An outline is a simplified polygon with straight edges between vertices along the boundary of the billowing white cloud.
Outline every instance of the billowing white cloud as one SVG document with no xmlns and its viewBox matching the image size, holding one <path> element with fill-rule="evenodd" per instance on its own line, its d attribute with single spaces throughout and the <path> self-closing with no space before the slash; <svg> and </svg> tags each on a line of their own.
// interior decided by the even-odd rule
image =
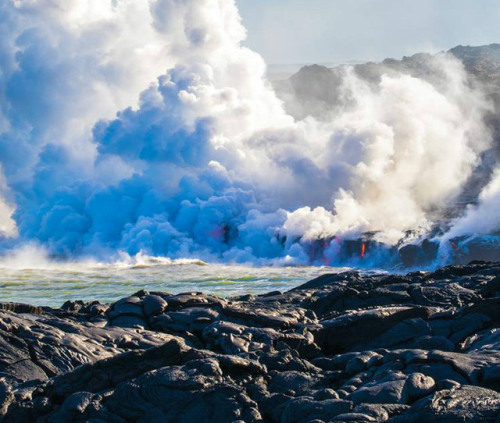
<svg viewBox="0 0 500 423">
<path fill-rule="evenodd" d="M 5 58 L 1 74 L 0 160 L 5 168 L 6 191 L 15 202 L 20 240 L 38 240 L 51 252 L 108 256 L 119 250 L 177 257 L 198 256 L 211 259 L 258 261 L 286 257 L 304 262 L 311 258 L 298 242 L 375 230 L 382 241 L 394 243 L 408 230 L 430 228 L 437 210 L 460 193 L 489 139 L 482 119 L 489 106 L 480 91 L 470 87 L 460 63 L 443 55 L 429 61 L 434 76 L 431 81 L 400 74 L 385 75 L 378 84 L 362 80 L 347 68 L 340 81 L 340 100 L 329 117 L 296 119 L 288 114 L 266 78 L 263 58 L 241 45 L 246 33 L 233 0 L 34 0 L 27 2 L 3 2 L 0 13 L 8 31 L 0 42 L 0 55 Z M 5 222 L 10 220 L 7 206 Z"/>
</svg>

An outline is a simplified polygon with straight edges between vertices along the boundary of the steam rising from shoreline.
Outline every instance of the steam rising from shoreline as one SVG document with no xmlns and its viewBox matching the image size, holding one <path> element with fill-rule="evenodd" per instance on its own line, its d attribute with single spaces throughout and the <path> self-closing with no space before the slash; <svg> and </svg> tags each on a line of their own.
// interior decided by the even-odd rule
<svg viewBox="0 0 500 423">
<path fill-rule="evenodd" d="M 429 78 L 420 78 L 401 73 L 387 73 L 375 82 L 361 78 L 348 67 L 342 70 L 336 104 L 321 116 L 292 117 L 265 78 L 266 66 L 259 55 L 242 46 L 246 33 L 233 0 L 63 0 L 11 1 L 0 4 L 0 19 L 7 29 L 0 42 L 0 155 L 4 183 L 0 183 L 0 233 L 15 239 L 3 243 L 9 248 L 35 239 L 52 254 L 111 257 L 123 250 L 132 256 L 141 253 L 177 258 L 198 257 L 208 260 L 255 262 L 278 259 L 284 262 L 306 263 L 313 261 L 301 242 L 374 231 L 378 240 L 393 245 L 409 231 L 428 232 L 444 207 L 458 197 L 492 140 L 483 118 L 492 109 L 481 90 L 470 85 L 460 61 L 444 54 L 428 59 Z M 483 208 L 468 211 L 455 229 L 462 233 L 484 220 L 479 210 L 488 210 L 498 202 L 496 177 L 482 195 Z M 334 259 L 334 246 L 326 247 Z"/>
</svg>

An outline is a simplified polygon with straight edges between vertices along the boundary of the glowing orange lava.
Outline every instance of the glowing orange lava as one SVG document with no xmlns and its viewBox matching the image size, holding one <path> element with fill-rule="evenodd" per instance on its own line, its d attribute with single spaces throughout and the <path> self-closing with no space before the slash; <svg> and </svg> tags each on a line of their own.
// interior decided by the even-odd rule
<svg viewBox="0 0 500 423">
<path fill-rule="evenodd" d="M 362 244 L 361 253 L 361 258 L 364 258 L 366 250 L 366 244 L 364 243 Z"/>
</svg>

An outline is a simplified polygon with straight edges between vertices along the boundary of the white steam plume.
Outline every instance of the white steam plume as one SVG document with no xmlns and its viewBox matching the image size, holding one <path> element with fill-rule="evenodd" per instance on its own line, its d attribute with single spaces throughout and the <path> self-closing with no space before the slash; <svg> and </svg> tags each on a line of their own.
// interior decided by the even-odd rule
<svg viewBox="0 0 500 423">
<path fill-rule="evenodd" d="M 7 29 L 0 45 L 3 66 L 0 75 L 0 160 L 4 167 L 6 182 L 18 209 L 14 214 L 22 239 L 40 241 L 51 253 L 105 255 L 121 250 L 176 257 L 193 256 L 240 261 L 272 259 L 289 255 L 302 262 L 309 259 L 301 246 L 293 241 L 378 230 L 380 240 L 394 244 L 407 230 L 429 228 L 439 210 L 459 194 L 490 139 L 482 118 L 489 107 L 481 92 L 471 87 L 459 62 L 442 54 L 430 62 L 432 77 L 428 80 L 395 73 L 384 75 L 379 83 L 365 81 L 346 68 L 339 83 L 339 102 L 327 119 L 310 117 L 298 120 L 288 114 L 265 77 L 265 64 L 260 56 L 241 45 L 246 33 L 233 0 L 35 0 L 27 1 L 4 1 L 0 6 L 0 19 Z"/>
<path fill-rule="evenodd" d="M 434 58 L 434 66 L 444 74 L 435 85 L 407 75 L 393 76 L 384 75 L 376 89 L 349 73 L 345 80 L 349 97 L 354 100 L 354 105 L 337 113 L 332 122 L 332 140 L 329 146 L 329 161 L 349 165 L 350 187 L 347 191 L 341 188 L 334 201 L 335 215 L 327 222 L 322 219 L 326 226 L 315 230 L 307 229 L 308 237 L 315 237 L 326 232 L 332 234 L 353 231 L 380 231 L 379 240 L 393 244 L 403 237 L 406 230 L 428 229 L 432 222 L 431 217 L 440 208 L 454 201 L 477 163 L 478 154 L 488 147 L 491 137 L 483 122 L 483 116 L 491 107 L 481 93 L 469 87 L 465 72 L 457 60 L 446 56 Z M 311 215 L 312 225 L 317 227 L 318 213 Z M 293 222 L 294 214 L 288 219 Z"/>
<path fill-rule="evenodd" d="M 500 229 L 500 215 L 498 212 L 500 209 L 500 169 L 497 169 L 492 177 L 491 181 L 481 192 L 479 198 L 479 202 L 477 206 L 470 205 L 466 210 L 464 216 L 454 221 L 452 227 L 443 237 L 443 241 L 466 235 L 487 235 L 496 232 Z"/>
</svg>

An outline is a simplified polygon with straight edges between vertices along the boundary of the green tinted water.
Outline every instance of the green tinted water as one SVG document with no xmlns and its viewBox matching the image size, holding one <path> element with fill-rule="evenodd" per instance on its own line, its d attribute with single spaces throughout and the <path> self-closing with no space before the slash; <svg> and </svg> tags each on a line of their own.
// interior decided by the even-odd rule
<svg viewBox="0 0 500 423">
<path fill-rule="evenodd" d="M 30 266 L 18 265 L 14 268 L 0 264 L 0 301 L 28 303 L 38 305 L 59 306 L 68 299 L 76 300 L 110 302 L 143 289 L 150 291 L 164 291 L 174 293 L 199 291 L 224 296 L 247 294 L 257 294 L 276 290 L 285 291 L 325 273 L 335 273 L 345 269 L 325 267 L 258 267 L 235 265 L 205 264 L 199 261 L 187 261 L 175 262 L 156 260 L 139 264 L 116 263 L 110 264 L 88 263 L 48 264 Z"/>
</svg>

